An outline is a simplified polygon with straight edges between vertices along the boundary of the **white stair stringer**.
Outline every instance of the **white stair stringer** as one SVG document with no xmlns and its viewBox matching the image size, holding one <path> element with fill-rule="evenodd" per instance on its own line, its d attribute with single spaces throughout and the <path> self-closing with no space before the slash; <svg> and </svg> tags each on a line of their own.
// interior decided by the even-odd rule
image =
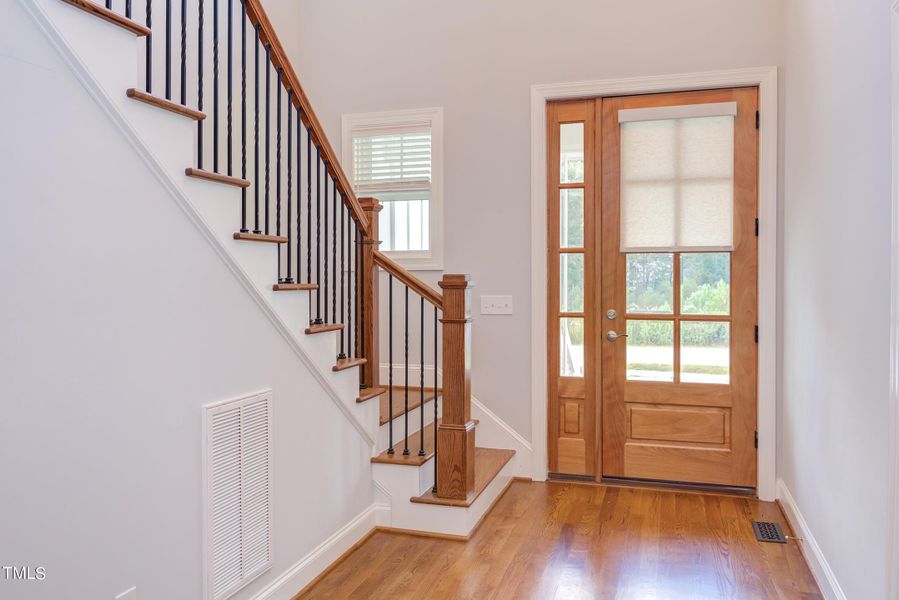
<svg viewBox="0 0 899 600">
<path fill-rule="evenodd" d="M 497 499 L 506 489 L 511 482 L 514 474 L 514 459 L 508 462 L 471 505 L 467 507 L 441 505 L 412 502 L 411 498 L 423 494 L 432 486 L 435 462 L 432 458 L 419 467 L 403 465 L 377 463 L 372 465 L 375 484 L 389 493 L 390 510 L 383 526 L 397 529 L 428 532 L 463 538 L 468 537 Z"/>
<path fill-rule="evenodd" d="M 277 280 L 277 245 L 234 240 L 233 235 L 240 227 L 240 188 L 188 177 L 184 169 L 193 165 L 196 140 L 196 124 L 193 120 L 126 97 L 126 89 L 138 86 L 138 64 L 143 42 L 132 34 L 59 0 L 19 0 L 85 88 L 140 155 L 153 173 L 282 335 L 292 349 L 363 438 L 375 449 L 378 430 L 377 403 L 355 403 L 358 392 L 358 368 L 334 373 L 339 331 L 306 336 L 304 329 L 308 324 L 309 292 L 274 292 L 271 287 Z M 164 232 L 160 232 L 160 239 L 164 244 Z"/>
</svg>

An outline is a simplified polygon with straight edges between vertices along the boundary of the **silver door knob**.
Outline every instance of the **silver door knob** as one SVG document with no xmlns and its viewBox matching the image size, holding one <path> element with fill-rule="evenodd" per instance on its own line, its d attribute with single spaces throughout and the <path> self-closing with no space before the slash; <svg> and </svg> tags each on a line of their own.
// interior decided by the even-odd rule
<svg viewBox="0 0 899 600">
<path fill-rule="evenodd" d="M 628 337 L 627 334 L 619 334 L 616 332 L 612 330 L 611 330 L 607 332 L 606 336 L 607 340 L 611 342 L 615 342 L 618 338 L 627 337 Z"/>
</svg>

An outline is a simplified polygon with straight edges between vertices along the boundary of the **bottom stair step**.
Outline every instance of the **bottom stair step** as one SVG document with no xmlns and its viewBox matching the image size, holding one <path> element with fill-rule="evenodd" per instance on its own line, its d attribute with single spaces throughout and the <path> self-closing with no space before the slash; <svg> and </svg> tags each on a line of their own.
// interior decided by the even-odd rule
<svg viewBox="0 0 899 600">
<path fill-rule="evenodd" d="M 482 448 L 478 447 L 475 451 L 475 486 L 466 499 L 451 499 L 439 498 L 430 490 L 419 496 L 410 498 L 412 502 L 417 503 L 433 504 L 460 507 L 468 507 L 472 504 L 514 456 L 516 450 L 506 449 Z"/>
</svg>

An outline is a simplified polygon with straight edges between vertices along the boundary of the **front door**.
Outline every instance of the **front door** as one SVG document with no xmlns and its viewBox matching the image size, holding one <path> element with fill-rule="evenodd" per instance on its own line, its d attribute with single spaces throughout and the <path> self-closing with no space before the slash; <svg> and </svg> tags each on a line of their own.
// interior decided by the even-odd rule
<svg viewBox="0 0 899 600">
<path fill-rule="evenodd" d="M 601 279 L 597 338 L 601 356 L 601 476 L 746 487 L 756 486 L 757 258 L 757 91 L 756 87 L 601 99 L 601 229 Z"/>
</svg>

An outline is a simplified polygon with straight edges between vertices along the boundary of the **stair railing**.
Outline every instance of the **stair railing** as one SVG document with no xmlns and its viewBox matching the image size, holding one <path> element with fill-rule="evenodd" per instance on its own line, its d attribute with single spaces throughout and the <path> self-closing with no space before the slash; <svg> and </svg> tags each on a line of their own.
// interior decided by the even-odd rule
<svg viewBox="0 0 899 600">
<path fill-rule="evenodd" d="M 468 275 L 446 273 L 439 283 L 442 293 L 438 292 L 377 249 L 380 205 L 375 199 L 365 198 L 360 200 L 369 218 L 372 236 L 366 243 L 371 258 L 363 266 L 371 281 L 365 288 L 373 316 L 379 314 L 378 269 L 387 273 L 386 333 L 388 355 L 387 382 L 381 381 L 375 359 L 363 385 L 371 387 L 385 386 L 387 390 L 389 453 L 426 455 L 431 449 L 424 436 L 426 425 L 425 405 L 433 395 L 430 422 L 434 424 L 432 445 L 435 461 L 433 493 L 438 497 L 464 500 L 474 488 L 475 427 L 471 415 L 471 290 L 473 286 Z M 370 345 L 364 343 L 368 357 L 377 357 L 379 328 L 376 321 L 365 335 L 372 335 Z M 414 443 L 416 435 L 410 436 L 410 416 L 419 406 L 417 448 Z M 403 416 L 401 448 L 396 445 L 394 422 L 396 414 Z M 418 370 L 418 381 L 410 379 L 410 365 Z M 410 358 L 410 339 L 419 341 Z M 433 372 L 426 378 L 428 358 Z M 438 364 L 442 369 L 442 382 L 438 381 Z M 419 402 L 411 408 L 410 400 Z"/>
<path fill-rule="evenodd" d="M 474 487 L 475 430 L 471 415 L 471 282 L 467 275 L 445 274 L 439 284 L 441 294 L 378 251 L 378 202 L 372 198 L 358 199 L 259 0 L 63 0 L 144 37 L 143 90 L 129 89 L 127 95 L 196 120 L 195 167 L 186 168 L 186 175 L 237 187 L 241 189 L 240 226 L 233 238 L 279 245 L 274 291 L 308 291 L 310 296 L 307 334 L 340 331 L 334 371 L 359 366 L 360 389 L 380 392 L 380 361 L 379 270 L 388 273 L 387 343 L 389 355 L 388 387 L 390 451 L 421 456 L 429 452 L 424 438 L 426 397 L 432 393 L 433 451 L 436 455 L 434 494 L 442 498 L 465 499 Z M 397 305 L 402 307 L 402 388 L 393 385 L 395 340 L 394 288 L 401 290 Z M 418 444 L 410 443 L 410 401 L 417 393 L 420 404 Z M 403 417 L 404 440 L 401 448 L 395 447 L 394 408 Z M 419 378 L 414 383 L 408 375 L 414 356 L 416 316 Z M 428 382 L 424 376 L 428 352 L 434 372 Z M 437 380 L 438 363 L 442 368 L 442 386 Z"/>
</svg>

